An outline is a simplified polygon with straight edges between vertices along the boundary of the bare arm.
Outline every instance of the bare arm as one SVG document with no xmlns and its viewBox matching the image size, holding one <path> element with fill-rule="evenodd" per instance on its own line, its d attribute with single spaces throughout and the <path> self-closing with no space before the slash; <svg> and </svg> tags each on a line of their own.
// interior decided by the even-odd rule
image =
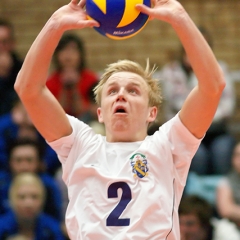
<svg viewBox="0 0 240 240">
<path fill-rule="evenodd" d="M 226 184 L 224 185 L 220 185 L 217 190 L 217 207 L 218 211 L 221 216 L 222 217 L 227 218 L 233 221 L 240 223 L 240 206 L 234 202 L 233 195 L 231 188 L 227 185 Z"/>
<path fill-rule="evenodd" d="M 153 0 L 154 8 L 149 8 L 143 5 L 137 5 L 137 8 L 141 11 L 149 15 L 152 19 L 155 18 L 167 22 L 172 26 L 179 38 L 190 60 L 193 69 L 198 79 L 198 84 L 188 96 L 180 112 L 180 116 L 181 120 L 191 133 L 198 138 L 201 138 L 205 134 L 213 119 L 215 113 L 223 90 L 225 86 L 225 82 L 221 70 L 213 53 L 202 35 L 182 6 L 177 0 Z"/>
<path fill-rule="evenodd" d="M 15 89 L 24 105 L 34 124 L 38 130 L 47 141 L 52 141 L 71 134 L 72 130 L 64 111 L 58 102 L 48 89 L 46 86 L 46 81 L 49 67 L 53 53 L 64 31 L 72 29 L 80 29 L 86 27 L 98 26 L 98 23 L 93 20 L 87 20 L 86 15 L 82 8 L 85 4 L 85 1 L 72 0 L 69 4 L 62 7 L 55 12 L 48 21 L 35 40 L 26 56 L 23 66 L 18 75 L 15 85 Z"/>
</svg>

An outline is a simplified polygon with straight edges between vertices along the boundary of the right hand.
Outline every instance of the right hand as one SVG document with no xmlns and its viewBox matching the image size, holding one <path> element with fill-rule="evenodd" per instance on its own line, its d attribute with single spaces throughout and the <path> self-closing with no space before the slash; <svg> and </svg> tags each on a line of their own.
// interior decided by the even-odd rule
<svg viewBox="0 0 240 240">
<path fill-rule="evenodd" d="M 54 13 L 52 17 L 53 19 L 57 19 L 57 21 L 59 21 L 60 26 L 64 31 L 68 30 L 85 28 L 86 27 L 98 27 L 99 25 L 98 21 L 92 20 L 88 20 L 87 17 L 86 11 L 83 9 L 85 5 L 86 1 L 87 0 L 79 0 L 81 1 L 76 0 L 72 0 L 69 4 L 64 6 L 60 8 Z"/>
</svg>

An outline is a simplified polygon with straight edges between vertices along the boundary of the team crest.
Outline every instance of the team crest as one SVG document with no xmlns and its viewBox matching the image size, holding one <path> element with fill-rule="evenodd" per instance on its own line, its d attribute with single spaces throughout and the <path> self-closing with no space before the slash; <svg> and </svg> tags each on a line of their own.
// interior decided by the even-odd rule
<svg viewBox="0 0 240 240">
<path fill-rule="evenodd" d="M 133 172 L 135 177 L 138 176 L 140 178 L 142 178 L 148 175 L 148 169 L 146 156 L 140 153 L 136 153 L 129 159 L 131 160 L 130 163 L 132 167 L 132 172 Z"/>
</svg>

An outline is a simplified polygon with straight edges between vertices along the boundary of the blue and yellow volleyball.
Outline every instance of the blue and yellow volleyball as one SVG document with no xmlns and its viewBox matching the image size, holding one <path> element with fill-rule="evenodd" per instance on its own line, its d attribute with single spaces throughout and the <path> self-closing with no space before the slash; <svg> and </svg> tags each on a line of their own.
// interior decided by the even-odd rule
<svg viewBox="0 0 240 240">
<path fill-rule="evenodd" d="M 100 26 L 98 27 L 94 27 L 95 30 L 101 34 L 109 38 L 116 40 L 120 40 L 129 38 L 134 36 L 142 30 L 146 25 L 148 21 L 149 16 L 137 10 L 135 7 L 136 4 L 144 4 L 150 7 L 151 5 L 151 0 L 86 0 L 86 12 L 89 19 L 93 19 L 99 22 Z"/>
</svg>

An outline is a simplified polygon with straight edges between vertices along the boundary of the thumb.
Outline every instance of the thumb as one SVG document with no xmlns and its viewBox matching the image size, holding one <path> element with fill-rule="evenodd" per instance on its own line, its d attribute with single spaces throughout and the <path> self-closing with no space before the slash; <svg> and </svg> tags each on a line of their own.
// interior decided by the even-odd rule
<svg viewBox="0 0 240 240">
<path fill-rule="evenodd" d="M 88 20 L 84 22 L 84 24 L 85 22 L 84 27 L 99 27 L 100 25 L 97 21 L 93 20 Z"/>
<path fill-rule="evenodd" d="M 152 10 L 151 8 L 143 4 L 136 4 L 135 8 L 139 11 L 148 15 L 151 16 Z"/>
</svg>

